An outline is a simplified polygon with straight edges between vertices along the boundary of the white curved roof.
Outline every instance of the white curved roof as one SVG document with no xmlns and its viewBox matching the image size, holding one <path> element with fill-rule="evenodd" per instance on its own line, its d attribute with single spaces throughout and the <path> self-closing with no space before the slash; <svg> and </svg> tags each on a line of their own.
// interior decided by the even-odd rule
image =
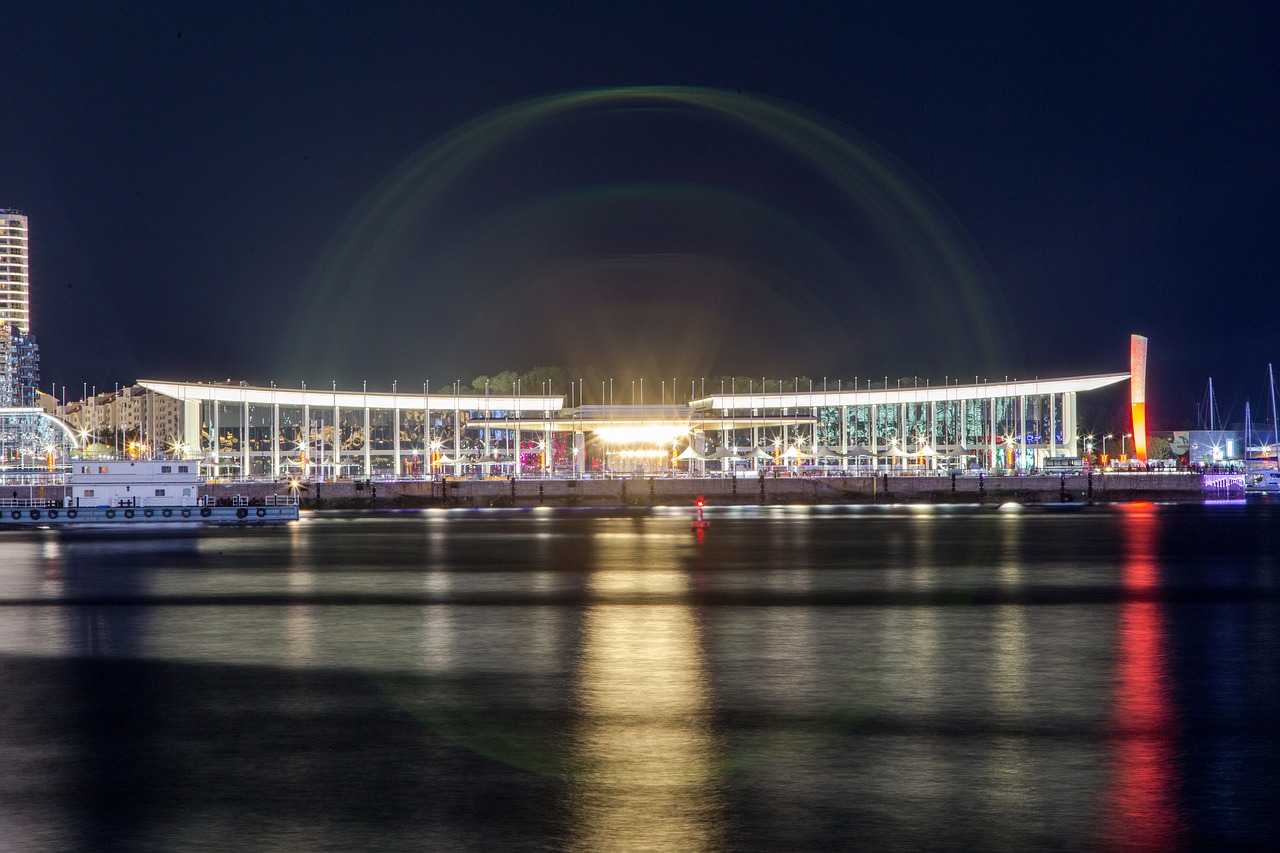
<svg viewBox="0 0 1280 853">
<path fill-rule="evenodd" d="M 378 393 L 355 391 L 275 388 L 254 386 L 139 380 L 138 384 L 152 391 L 184 401 L 215 401 L 227 403 L 248 403 L 256 405 L 272 405 L 324 407 L 418 410 L 424 409 L 473 411 L 496 410 L 521 412 L 555 410 L 563 408 L 563 395 L 462 394 Z"/>
<path fill-rule="evenodd" d="M 1045 395 L 1094 390 L 1129 380 L 1128 372 L 1077 377 L 1057 378 L 891 389 L 764 393 L 711 395 L 691 402 L 690 407 L 697 409 L 759 409 L 897 404 L 902 403 L 919 403 Z"/>
</svg>

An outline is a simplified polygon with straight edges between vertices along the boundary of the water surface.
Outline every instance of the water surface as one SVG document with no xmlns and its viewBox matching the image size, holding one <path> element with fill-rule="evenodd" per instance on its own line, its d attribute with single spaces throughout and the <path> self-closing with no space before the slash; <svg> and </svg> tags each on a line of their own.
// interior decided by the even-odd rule
<svg viewBox="0 0 1280 853">
<path fill-rule="evenodd" d="M 17 850 L 785 850 L 1242 846 L 1270 838 L 1280 800 L 1280 512 L 1270 506 L 1133 504 L 1099 508 L 857 507 L 711 508 L 711 530 L 696 537 L 687 510 L 435 510 L 367 516 L 313 513 L 288 528 L 153 533 L 0 532 L 0 846 Z"/>
</svg>

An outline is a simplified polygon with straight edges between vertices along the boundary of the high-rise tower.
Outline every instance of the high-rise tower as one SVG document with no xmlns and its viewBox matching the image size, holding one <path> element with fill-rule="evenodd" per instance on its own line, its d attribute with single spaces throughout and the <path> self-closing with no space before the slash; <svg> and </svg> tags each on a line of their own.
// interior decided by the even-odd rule
<svg viewBox="0 0 1280 853">
<path fill-rule="evenodd" d="M 0 322 L 14 326 L 17 334 L 30 335 L 28 221 L 25 215 L 16 210 L 0 209 Z"/>
<path fill-rule="evenodd" d="M 28 221 L 25 215 L 16 210 L 0 209 L 0 407 L 30 407 L 35 405 L 35 396 L 39 381 L 39 351 L 30 330 Z"/>
</svg>

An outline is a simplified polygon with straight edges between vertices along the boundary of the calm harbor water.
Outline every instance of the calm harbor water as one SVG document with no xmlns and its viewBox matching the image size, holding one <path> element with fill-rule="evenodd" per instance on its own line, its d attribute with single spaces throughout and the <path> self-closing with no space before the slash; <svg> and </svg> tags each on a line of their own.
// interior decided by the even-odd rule
<svg viewBox="0 0 1280 853">
<path fill-rule="evenodd" d="M 1200 848 L 1262 845 L 1275 833 L 1280 783 L 1280 507 L 1139 504 L 1089 508 L 865 507 L 711 508 L 705 537 L 689 531 L 689 510 L 439 510 L 366 516 L 312 513 L 290 528 L 152 533 L 0 532 L 0 850 L 715 850 Z"/>
</svg>

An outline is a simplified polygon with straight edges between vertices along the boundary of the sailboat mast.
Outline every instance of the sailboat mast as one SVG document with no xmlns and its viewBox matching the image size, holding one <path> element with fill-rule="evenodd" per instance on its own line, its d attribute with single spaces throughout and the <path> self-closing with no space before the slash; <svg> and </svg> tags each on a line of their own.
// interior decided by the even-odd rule
<svg viewBox="0 0 1280 853">
<path fill-rule="evenodd" d="M 1249 449 L 1251 445 L 1251 427 L 1250 404 L 1246 399 L 1245 406 L 1245 430 L 1244 453 L 1244 458 L 1247 465 L 1249 455 Z"/>
<path fill-rule="evenodd" d="M 1271 399 L 1273 414 L 1273 443 L 1276 447 L 1276 453 L 1277 463 L 1280 464 L 1280 421 L 1277 420 L 1277 411 L 1275 389 L 1274 372 L 1271 362 L 1268 366 L 1269 374 Z"/>
<path fill-rule="evenodd" d="M 1215 404 L 1213 390 L 1212 378 L 1210 377 L 1208 381 L 1209 411 L 1209 430 L 1211 433 L 1214 429 L 1214 414 Z"/>
</svg>

